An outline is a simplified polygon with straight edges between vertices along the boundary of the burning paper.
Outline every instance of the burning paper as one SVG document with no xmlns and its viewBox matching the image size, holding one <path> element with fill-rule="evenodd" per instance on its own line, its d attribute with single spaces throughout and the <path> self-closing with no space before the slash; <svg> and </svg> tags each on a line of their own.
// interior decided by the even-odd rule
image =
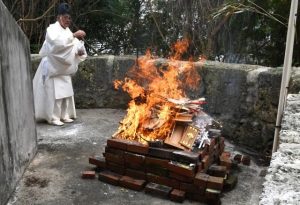
<svg viewBox="0 0 300 205">
<path fill-rule="evenodd" d="M 138 66 L 135 66 L 129 70 L 128 75 L 124 80 L 118 80 L 114 82 L 116 89 L 121 88 L 129 94 L 132 99 L 127 110 L 127 114 L 121 122 L 117 132 L 112 136 L 118 138 L 138 141 L 144 143 L 156 140 L 164 140 L 171 135 L 176 123 L 180 120 L 184 122 L 192 122 L 193 117 L 197 115 L 202 110 L 201 106 L 205 103 L 205 99 L 201 98 L 194 100 L 188 99 L 184 91 L 186 88 L 195 89 L 199 86 L 200 76 L 194 66 L 193 62 L 189 61 L 188 62 L 178 61 L 189 45 L 186 40 L 178 41 L 178 42 L 173 46 L 175 55 L 169 58 L 168 63 L 160 67 L 155 66 L 155 62 L 149 52 L 144 56 L 138 59 Z M 181 141 L 181 146 L 191 148 L 195 140 L 191 138 L 191 135 L 186 135 L 190 137 L 189 140 Z M 198 136 L 199 130 L 193 134 Z M 195 131 L 196 128 L 186 128 Z M 183 131 L 187 134 L 186 130 Z"/>
</svg>

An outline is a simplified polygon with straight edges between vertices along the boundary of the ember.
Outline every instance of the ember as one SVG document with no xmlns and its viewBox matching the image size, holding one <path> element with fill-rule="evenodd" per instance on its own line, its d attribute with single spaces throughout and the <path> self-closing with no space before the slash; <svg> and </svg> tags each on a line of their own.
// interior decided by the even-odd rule
<svg viewBox="0 0 300 205">
<path fill-rule="evenodd" d="M 236 183 L 236 177 L 230 174 L 232 162 L 229 152 L 224 152 L 224 139 L 221 135 L 221 125 L 202 110 L 202 105 L 206 103 L 204 98 L 192 100 L 187 97 L 184 91 L 188 88 L 195 89 L 199 84 L 200 78 L 192 62 L 183 62 L 177 61 L 187 48 L 187 41 L 180 41 L 174 45 L 174 56 L 167 65 L 157 68 L 149 52 L 143 57 L 138 60 L 138 67 L 133 67 L 124 81 L 115 81 L 115 88 L 121 88 L 129 94 L 132 99 L 129 103 L 127 114 L 121 122 L 117 132 L 109 139 L 103 155 L 105 159 L 98 157 L 90 157 L 89 162 L 102 170 L 99 174 L 99 180 L 112 184 L 139 191 L 145 189 L 146 193 L 159 195 L 180 202 L 187 198 L 211 204 L 219 204 L 222 188 L 232 189 Z"/>
</svg>

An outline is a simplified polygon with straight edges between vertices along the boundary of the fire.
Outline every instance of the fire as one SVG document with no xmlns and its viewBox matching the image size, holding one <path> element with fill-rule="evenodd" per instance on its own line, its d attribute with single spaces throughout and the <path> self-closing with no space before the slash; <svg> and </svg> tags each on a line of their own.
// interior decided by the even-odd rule
<svg viewBox="0 0 300 205">
<path fill-rule="evenodd" d="M 155 61 L 148 50 L 145 56 L 139 58 L 136 66 L 132 67 L 127 74 L 129 75 L 123 81 L 117 80 L 113 83 L 116 89 L 121 88 L 129 94 L 132 99 L 129 103 L 126 116 L 124 118 L 120 123 L 118 130 L 113 136 L 120 138 L 139 141 L 143 143 L 157 139 L 165 139 L 170 133 L 174 124 L 174 118 L 179 109 L 170 99 L 180 100 L 187 97 L 184 91 L 187 88 L 192 89 L 196 89 L 200 81 L 200 77 L 194 66 L 193 62 L 189 61 L 188 62 L 178 61 L 188 48 L 188 40 L 180 40 L 173 46 L 174 52 L 174 56 L 170 57 L 168 62 L 159 67 L 155 66 Z"/>
</svg>

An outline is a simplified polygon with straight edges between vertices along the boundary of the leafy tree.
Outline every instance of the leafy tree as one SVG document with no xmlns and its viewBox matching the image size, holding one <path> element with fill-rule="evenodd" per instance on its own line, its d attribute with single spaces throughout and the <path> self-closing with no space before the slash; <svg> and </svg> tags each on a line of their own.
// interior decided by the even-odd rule
<svg viewBox="0 0 300 205">
<path fill-rule="evenodd" d="M 215 56 L 224 55 L 227 62 L 260 64 L 270 66 L 279 66 L 283 64 L 290 0 L 270 0 L 266 1 L 252 0 L 132 0 L 66 0 L 72 5 L 73 17 L 72 31 L 81 28 L 87 32 L 86 40 L 89 53 L 92 55 L 96 53 L 120 55 L 129 54 L 143 54 L 149 47 L 156 56 L 168 56 L 172 51 L 171 45 L 180 38 L 187 38 L 190 43 L 190 48 L 184 56 L 186 59 L 192 56 L 197 60 L 200 55 L 205 56 L 209 59 L 215 59 Z M 42 44 L 47 26 L 56 20 L 56 9 L 61 0 L 52 0 L 48 1 L 38 0 L 3 0 L 7 7 L 30 40 L 32 52 L 37 52 Z M 300 65 L 300 46 L 297 37 L 294 52 L 294 65 Z M 297 34 L 300 30 L 299 16 L 298 14 Z"/>
</svg>

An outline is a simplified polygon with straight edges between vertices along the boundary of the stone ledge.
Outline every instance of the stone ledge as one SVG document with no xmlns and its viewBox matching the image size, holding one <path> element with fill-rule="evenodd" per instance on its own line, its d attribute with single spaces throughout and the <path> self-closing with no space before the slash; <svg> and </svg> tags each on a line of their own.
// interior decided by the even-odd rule
<svg viewBox="0 0 300 205">
<path fill-rule="evenodd" d="M 259 204 L 263 205 L 286 204 L 298 204 L 300 201 L 300 177 L 299 179 L 300 171 L 300 131 L 296 128 L 299 127 L 299 121 L 295 119 L 295 115 L 299 115 L 290 113 L 295 109 L 291 109 L 291 105 L 294 108 L 300 106 L 300 95 L 289 95 L 287 99 L 287 105 L 284 114 L 282 125 L 283 130 L 281 130 L 280 135 L 280 143 L 279 148 L 277 152 L 273 154 L 268 172 L 266 176 L 262 195 L 261 194 L 261 199 Z M 290 130 L 293 127 L 297 129 Z"/>
</svg>

